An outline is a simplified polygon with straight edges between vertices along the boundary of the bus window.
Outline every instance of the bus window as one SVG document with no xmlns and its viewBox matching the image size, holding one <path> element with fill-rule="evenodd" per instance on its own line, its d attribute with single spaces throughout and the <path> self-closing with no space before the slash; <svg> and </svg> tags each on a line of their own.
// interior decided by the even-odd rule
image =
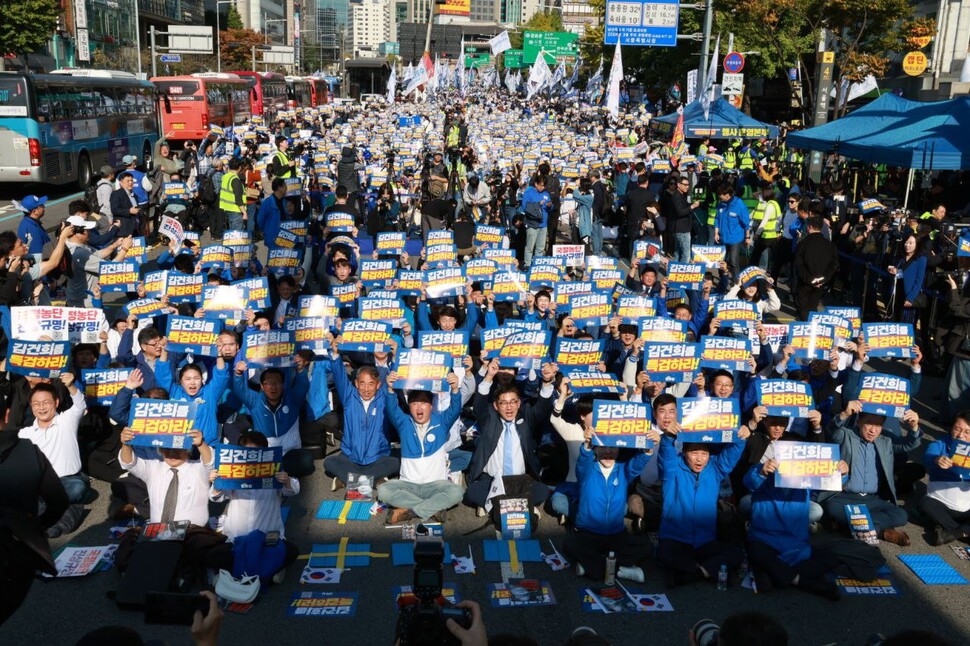
<svg viewBox="0 0 970 646">
<path fill-rule="evenodd" d="M 199 82 L 192 80 L 167 80 L 163 81 L 158 81 L 154 82 L 159 92 L 173 97 L 188 96 L 195 95 L 199 89 Z"/>
<path fill-rule="evenodd" d="M 24 117 L 28 116 L 28 104 L 26 88 L 26 80 L 18 78 L 4 78 L 0 77 L 0 117 L 9 116 L 13 117 L 18 116 Z"/>
</svg>

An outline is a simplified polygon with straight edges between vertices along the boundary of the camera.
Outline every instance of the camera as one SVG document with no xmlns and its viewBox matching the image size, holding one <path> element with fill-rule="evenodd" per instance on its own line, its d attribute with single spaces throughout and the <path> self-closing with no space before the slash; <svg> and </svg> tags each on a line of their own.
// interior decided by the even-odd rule
<svg viewBox="0 0 970 646">
<path fill-rule="evenodd" d="M 709 619 L 702 619 L 695 624 L 691 629 L 691 633 L 697 646 L 714 646 L 717 644 L 720 630 L 719 626 Z"/>
<path fill-rule="evenodd" d="M 440 603 L 443 581 L 444 542 L 441 537 L 430 536 L 425 525 L 419 525 L 416 529 L 414 552 L 414 568 L 412 588 L 413 601 L 401 599 L 397 628 L 397 635 L 400 646 L 415 645 L 456 645 L 461 643 L 447 628 L 445 622 L 450 618 L 467 630 L 473 621 L 470 612 L 465 608 L 443 607 Z"/>
</svg>

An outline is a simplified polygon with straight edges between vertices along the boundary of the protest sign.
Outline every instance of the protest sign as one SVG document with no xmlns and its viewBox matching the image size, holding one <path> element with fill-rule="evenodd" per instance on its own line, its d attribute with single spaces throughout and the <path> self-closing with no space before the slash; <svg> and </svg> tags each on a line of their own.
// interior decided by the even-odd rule
<svg viewBox="0 0 970 646">
<path fill-rule="evenodd" d="M 99 308 L 81 308 L 38 306 L 17 306 L 10 308 L 10 336 L 21 340 L 42 341 L 40 340 L 68 341 L 73 344 L 88 343 L 100 343 L 100 333 L 108 328 L 104 311 Z"/>
<path fill-rule="evenodd" d="M 911 358 L 913 354 L 912 349 L 915 344 L 914 337 L 913 325 L 909 323 L 885 323 L 875 322 L 861 324 L 864 341 L 867 346 L 868 357 Z"/>
<path fill-rule="evenodd" d="M 669 262 L 667 268 L 667 284 L 668 288 L 689 290 L 698 290 L 702 287 L 704 275 L 706 270 L 702 263 L 687 263 Z"/>
<path fill-rule="evenodd" d="M 449 388 L 447 377 L 452 370 L 453 360 L 451 356 L 443 352 L 415 349 L 402 349 L 397 355 L 394 368 L 397 374 L 397 378 L 392 385 L 392 389 L 405 391 L 419 390 L 437 393 L 447 392 Z"/>
<path fill-rule="evenodd" d="M 688 328 L 688 322 L 664 317 L 656 317 L 639 320 L 638 336 L 647 343 L 682 343 L 686 341 Z"/>
<path fill-rule="evenodd" d="M 163 295 L 167 281 L 168 271 L 155 271 L 146 274 L 143 281 L 143 285 L 146 297 L 160 299 Z"/>
<path fill-rule="evenodd" d="M 822 309 L 826 313 L 842 317 L 850 322 L 852 327 L 852 333 L 854 336 L 859 334 L 862 328 L 861 317 L 861 308 L 850 306 L 827 306 Z"/>
<path fill-rule="evenodd" d="M 566 375 L 569 380 L 569 386 L 574 394 L 604 393 L 619 394 L 627 391 L 625 385 L 609 373 L 604 373 L 597 370 L 582 369 L 567 370 Z"/>
<path fill-rule="evenodd" d="M 256 447 L 247 447 L 219 444 L 212 448 L 215 455 L 214 469 L 217 475 L 212 487 L 216 490 L 244 489 L 248 490 L 271 489 L 279 489 L 283 486 L 274 476 L 281 470 L 282 450 L 280 446 L 266 448 Z"/>
<path fill-rule="evenodd" d="M 338 346 L 341 350 L 349 352 L 387 352 L 390 347 L 389 343 L 392 327 L 390 323 L 378 321 L 369 321 L 358 319 L 344 321 L 338 341 Z"/>
<path fill-rule="evenodd" d="M 773 354 L 778 354 L 788 341 L 788 324 L 762 324 L 762 330 L 764 331 L 766 344 L 770 347 Z M 752 352 L 755 356 L 759 356 L 761 351 L 761 342 L 756 328 L 753 327 L 749 329 L 749 339 L 752 344 Z"/>
<path fill-rule="evenodd" d="M 102 293 L 123 292 L 136 292 L 139 281 L 139 266 L 137 262 L 127 260 L 119 262 L 112 262 L 104 261 L 98 264 L 99 276 L 99 283 Z"/>
<path fill-rule="evenodd" d="M 728 326 L 738 328 L 754 327 L 754 323 L 761 321 L 761 315 L 757 305 L 754 303 L 737 299 L 719 300 L 714 306 L 713 317 L 718 319 L 722 326 Z"/>
<path fill-rule="evenodd" d="M 864 373 L 860 383 L 859 401 L 862 405 L 862 411 L 890 417 L 901 418 L 910 405 L 910 383 L 908 378 L 902 378 L 880 373 Z"/>
<path fill-rule="evenodd" d="M 652 261 L 654 257 L 661 253 L 660 243 L 646 240 L 638 240 L 634 242 L 633 261 L 638 264 L 642 264 Z"/>
<path fill-rule="evenodd" d="M 850 320 L 835 314 L 826 312 L 809 312 L 808 323 L 826 325 L 832 327 L 833 331 L 833 347 L 843 347 L 850 341 L 852 334 L 852 324 Z"/>
<path fill-rule="evenodd" d="M 319 295 L 301 295 L 299 298 L 299 317 L 307 317 L 320 318 L 330 320 L 329 325 L 333 325 L 335 321 L 339 316 L 339 307 L 337 299 L 333 296 Z"/>
<path fill-rule="evenodd" d="M 162 186 L 162 191 L 165 201 L 186 201 L 191 199 L 191 194 L 186 183 L 178 180 L 173 182 L 164 182 Z"/>
<path fill-rule="evenodd" d="M 406 236 L 405 232 L 393 231 L 391 232 L 381 232 L 377 234 L 377 245 L 376 249 L 379 255 L 392 255 L 397 256 L 401 255 L 404 250 L 406 240 Z"/>
<path fill-rule="evenodd" d="M 589 281 L 581 281 L 577 282 L 562 282 L 556 285 L 554 295 L 557 306 L 568 306 L 570 297 L 575 294 L 588 294 L 594 291 L 593 283 Z"/>
<path fill-rule="evenodd" d="M 585 264 L 585 249 L 584 245 L 570 245 L 554 244 L 552 250 L 552 256 L 564 259 L 566 266 L 571 267 L 583 267 Z"/>
<path fill-rule="evenodd" d="M 752 357 L 750 340 L 744 338 L 717 336 L 703 336 L 700 341 L 702 348 L 700 367 L 721 370 L 748 372 L 753 372 L 751 361 Z"/>
<path fill-rule="evenodd" d="M 451 331 L 419 331 L 417 339 L 419 349 L 445 353 L 460 363 L 469 353 L 469 341 L 470 335 L 467 330 L 455 330 Z"/>
<path fill-rule="evenodd" d="M 452 243 L 428 245 L 425 249 L 425 262 L 428 268 L 433 268 L 446 267 L 455 265 L 457 261 L 457 247 Z"/>
<path fill-rule="evenodd" d="M 85 576 L 94 572 L 101 570 L 102 561 L 108 558 L 113 549 L 111 546 L 82 547 L 66 546 L 56 555 L 54 562 L 57 578 L 61 578 Z M 45 573 L 41 575 L 45 577 L 51 576 Z M 117 548 L 117 544 L 112 547 Z"/>
<path fill-rule="evenodd" d="M 143 298 L 132 301 L 125 304 L 122 309 L 126 317 L 133 315 L 138 319 L 151 318 L 161 315 L 169 311 L 169 307 L 155 298 Z"/>
<path fill-rule="evenodd" d="M 314 590 L 306 592 L 297 592 L 293 594 L 286 609 L 286 616 L 291 617 L 353 617 L 356 612 L 358 597 L 358 592 L 335 592 Z"/>
<path fill-rule="evenodd" d="M 834 329 L 830 326 L 817 323 L 793 322 L 789 324 L 788 338 L 789 344 L 794 348 L 794 357 L 811 360 L 818 359 L 828 359 L 834 346 Z"/>
<path fill-rule="evenodd" d="M 359 274 L 360 280 L 366 287 L 381 287 L 385 288 L 390 287 L 396 276 L 397 270 L 397 262 L 393 260 L 383 260 L 361 259 L 359 266 Z"/>
<path fill-rule="evenodd" d="M 612 269 L 595 269 L 590 272 L 590 279 L 596 290 L 601 290 L 612 291 L 618 284 L 622 284 L 623 280 L 623 274 L 620 270 Z"/>
<path fill-rule="evenodd" d="M 524 274 L 519 271 L 500 271 L 496 274 L 492 283 L 492 292 L 497 302 L 515 302 L 524 300 L 528 291 L 528 285 Z"/>
<path fill-rule="evenodd" d="M 88 406 L 110 406 L 114 398 L 126 382 L 133 369 L 129 368 L 110 368 L 106 369 L 81 369 L 81 379 L 83 383 L 85 396 Z"/>
<path fill-rule="evenodd" d="M 247 364 L 264 367 L 288 367 L 294 365 L 295 341 L 293 332 L 286 330 L 271 330 L 267 331 L 249 331 L 244 334 L 242 353 Z"/>
<path fill-rule="evenodd" d="M 512 326 L 506 325 L 495 328 L 482 329 L 482 344 L 486 359 L 493 359 L 498 357 L 501 349 L 504 345 L 507 339 L 513 335 L 516 331 Z"/>
<path fill-rule="evenodd" d="M 532 511 L 529 507 L 529 502 L 527 498 L 500 498 L 499 503 L 500 529 L 502 538 L 507 540 L 522 539 L 530 539 L 532 535 L 531 521 L 530 516 Z"/>
<path fill-rule="evenodd" d="M 203 290 L 203 308 L 205 317 L 226 321 L 231 324 L 235 324 L 245 319 L 247 309 L 249 305 L 249 296 L 247 288 L 239 285 L 206 285 Z"/>
<path fill-rule="evenodd" d="M 818 491 L 833 491 L 838 492 L 842 490 L 842 475 L 837 468 L 840 458 L 839 445 L 810 442 L 778 441 L 772 441 L 773 459 L 778 463 L 774 481 L 776 487 L 794 489 L 808 489 Z"/>
<path fill-rule="evenodd" d="M 69 344 L 65 341 L 33 341 L 12 339 L 8 342 L 7 365 L 10 372 L 30 377 L 45 378 L 57 378 L 66 369 L 70 354 Z"/>
<path fill-rule="evenodd" d="M 512 269 L 518 266 L 518 262 L 516 258 L 513 250 L 506 248 L 499 249 L 493 248 L 487 248 L 482 251 L 483 258 L 491 260 L 501 266 Z"/>
<path fill-rule="evenodd" d="M 619 267 L 617 258 L 610 256 L 590 256 L 585 259 L 587 269 L 591 270 L 596 270 L 600 269 L 607 270 L 618 270 Z"/>
<path fill-rule="evenodd" d="M 878 545 L 880 541 L 874 524 L 867 506 L 868 505 L 844 505 L 844 510 L 849 527 L 851 536 L 855 539 L 866 543 L 870 545 Z"/>
<path fill-rule="evenodd" d="M 593 340 L 577 340 L 561 337 L 557 337 L 555 345 L 555 360 L 563 372 L 568 372 L 572 369 L 582 369 L 587 370 L 596 366 L 603 360 L 603 353 L 605 345 L 605 339 Z"/>
<path fill-rule="evenodd" d="M 499 226 L 492 226 L 479 224 L 475 226 L 474 245 L 478 247 L 483 247 L 490 246 L 499 248 L 507 245 L 507 239 L 504 234 L 503 228 Z"/>
<path fill-rule="evenodd" d="M 465 290 L 465 280 L 460 267 L 444 267 L 435 269 L 429 269 L 424 271 L 425 290 L 429 299 L 445 298 L 463 295 Z"/>
<path fill-rule="evenodd" d="M 216 340 L 223 327 L 221 322 L 213 319 L 177 316 L 172 315 L 168 319 L 166 350 L 171 353 L 191 353 L 197 355 L 213 357 L 217 356 Z"/>
<path fill-rule="evenodd" d="M 472 282 L 481 281 L 490 283 L 494 274 L 498 271 L 498 266 L 494 261 L 483 258 L 478 258 L 466 261 L 462 267 L 464 277 L 467 282 Z"/>
<path fill-rule="evenodd" d="M 390 322 L 394 328 L 400 328 L 402 323 L 405 322 L 404 307 L 403 303 L 398 299 L 378 298 L 369 296 L 360 299 L 359 304 L 360 318 L 364 320 L 373 320 Z"/>
<path fill-rule="evenodd" d="M 131 403 L 128 426 L 135 434 L 130 445 L 161 448 L 190 449 L 193 443 L 189 433 L 193 428 L 196 404 L 192 402 L 154 399 L 134 398 Z"/>
<path fill-rule="evenodd" d="M 806 418 L 809 412 L 815 409 L 810 385 L 805 382 L 800 382 L 784 379 L 758 379 L 757 384 L 757 397 L 758 405 L 767 408 L 767 415 L 794 418 Z"/>
<path fill-rule="evenodd" d="M 706 270 L 710 270 L 717 269 L 722 261 L 726 259 L 726 247 L 719 245 L 694 245 L 691 247 L 692 257 L 692 261 L 704 264 Z"/>
<path fill-rule="evenodd" d="M 326 225 L 332 233 L 352 233 L 355 228 L 355 222 L 353 214 L 337 211 L 331 211 L 326 214 Z"/>
<path fill-rule="evenodd" d="M 425 272 L 420 270 L 409 270 L 399 269 L 394 284 L 400 296 L 420 296 L 425 284 L 424 280 Z"/>
<path fill-rule="evenodd" d="M 276 248 L 269 250 L 266 267 L 268 271 L 276 275 L 292 275 L 296 273 L 300 266 L 300 255 L 297 250 L 289 249 Z"/>
<path fill-rule="evenodd" d="M 970 443 L 961 441 L 955 441 L 953 453 L 950 457 L 952 462 L 952 470 L 964 480 L 970 479 Z"/>
<path fill-rule="evenodd" d="M 515 579 L 508 582 L 487 584 L 491 607 L 523 607 L 556 605 L 556 600 L 548 582 L 534 579 Z"/>
<path fill-rule="evenodd" d="M 499 366 L 504 367 L 512 367 L 522 369 L 539 369 L 543 358 L 547 356 L 550 331 L 546 330 L 539 331 L 519 331 L 507 338 L 499 351 Z"/>
<path fill-rule="evenodd" d="M 198 262 L 203 269 L 213 268 L 222 269 L 229 268 L 233 262 L 232 248 L 219 244 L 211 244 L 202 248 L 200 257 Z"/>
<path fill-rule="evenodd" d="M 740 426 L 740 417 L 737 400 L 730 398 L 680 398 L 677 403 L 678 409 L 678 422 L 682 428 L 678 435 L 678 439 L 684 442 L 711 443 L 731 443 L 737 441 L 737 432 Z"/>
<path fill-rule="evenodd" d="M 677 382 L 688 382 L 694 379 L 699 368 L 700 356 L 700 345 L 696 343 L 667 343 L 649 342 L 644 344 L 643 352 L 644 356 L 644 370 L 652 381 L 672 383 Z"/>
<path fill-rule="evenodd" d="M 427 234 L 426 245 L 428 247 L 441 244 L 454 245 L 455 241 L 453 231 L 449 229 L 438 229 L 434 230 L 429 230 Z"/>
<path fill-rule="evenodd" d="M 348 283 L 344 284 L 338 283 L 331 283 L 330 288 L 330 295 L 336 299 L 341 309 L 355 302 L 358 296 L 358 289 L 355 283 Z"/>
<path fill-rule="evenodd" d="M 609 292 L 597 291 L 589 294 L 577 294 L 570 296 L 568 305 L 569 309 L 569 315 L 577 327 L 582 328 L 589 326 L 603 326 L 608 324 L 612 308 L 612 299 Z"/>
<path fill-rule="evenodd" d="M 612 446 L 623 448 L 647 449 L 653 447 L 653 442 L 647 435 L 651 428 L 651 414 L 648 404 L 600 400 L 594 400 L 593 404 L 592 423 L 594 434 L 591 441 L 592 446 Z"/>
<path fill-rule="evenodd" d="M 562 274 L 560 268 L 554 265 L 548 264 L 536 264 L 534 263 L 529 272 L 528 277 L 529 288 L 532 292 L 536 292 L 542 289 L 546 289 L 550 290 L 562 280 Z"/>
<path fill-rule="evenodd" d="M 169 303 L 176 305 L 184 303 L 199 303 L 202 297 L 202 291 L 206 278 L 206 274 L 185 274 L 175 271 L 169 271 L 166 276 L 164 293 L 168 296 Z"/>
<path fill-rule="evenodd" d="M 329 356 L 330 348 L 330 343 L 327 337 L 333 320 L 317 317 L 301 317 L 289 318 L 284 321 L 284 329 L 292 334 L 296 351 L 309 350 L 319 357 L 324 356 Z"/>
<path fill-rule="evenodd" d="M 159 234 L 167 237 L 175 242 L 177 247 L 182 247 L 185 239 L 185 233 L 182 224 L 175 218 L 168 216 L 162 216 L 159 228 Z"/>
<path fill-rule="evenodd" d="M 276 238 L 271 243 L 272 247 L 282 249 L 295 250 L 303 241 L 296 235 L 290 231 L 281 228 L 278 229 Z M 236 249 L 234 246 L 234 261 L 236 265 L 242 264 L 241 259 L 236 256 Z M 246 261 L 250 260 L 247 256 Z"/>
<path fill-rule="evenodd" d="M 621 295 L 617 301 L 617 314 L 621 319 L 621 324 L 635 325 L 639 326 L 641 319 L 651 319 L 656 317 L 657 311 L 656 298 L 638 295 Z"/>
<path fill-rule="evenodd" d="M 269 284 L 267 276 L 258 276 L 233 282 L 232 285 L 242 287 L 248 290 L 248 308 L 257 311 L 262 310 L 269 307 L 271 302 L 269 294 Z"/>
</svg>

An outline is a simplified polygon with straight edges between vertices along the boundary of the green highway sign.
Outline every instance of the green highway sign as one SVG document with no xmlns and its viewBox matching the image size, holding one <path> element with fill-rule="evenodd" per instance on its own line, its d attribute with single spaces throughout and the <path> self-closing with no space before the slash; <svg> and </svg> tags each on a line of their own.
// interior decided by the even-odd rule
<svg viewBox="0 0 970 646">
<path fill-rule="evenodd" d="M 504 67 L 514 69 L 523 67 L 523 49 L 509 49 L 504 52 Z"/>
<path fill-rule="evenodd" d="M 577 34 L 565 32 L 548 32 L 524 31 L 522 63 L 529 65 L 534 63 L 540 51 L 547 53 L 546 59 L 547 63 L 554 64 L 558 58 L 573 58 L 578 56 L 577 42 L 579 38 Z"/>
</svg>

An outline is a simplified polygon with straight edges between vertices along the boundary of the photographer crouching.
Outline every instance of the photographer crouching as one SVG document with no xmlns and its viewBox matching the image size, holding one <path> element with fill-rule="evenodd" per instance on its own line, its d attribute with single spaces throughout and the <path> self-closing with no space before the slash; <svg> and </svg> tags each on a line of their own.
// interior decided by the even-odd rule
<svg viewBox="0 0 970 646">
<path fill-rule="evenodd" d="M 952 421 L 954 414 L 970 406 L 970 257 L 959 258 L 960 271 L 944 273 L 948 289 L 946 293 L 946 303 L 949 309 L 944 315 L 935 337 L 940 340 L 945 356 L 950 356 L 950 363 L 946 375 L 946 402 L 943 423 Z"/>
</svg>

